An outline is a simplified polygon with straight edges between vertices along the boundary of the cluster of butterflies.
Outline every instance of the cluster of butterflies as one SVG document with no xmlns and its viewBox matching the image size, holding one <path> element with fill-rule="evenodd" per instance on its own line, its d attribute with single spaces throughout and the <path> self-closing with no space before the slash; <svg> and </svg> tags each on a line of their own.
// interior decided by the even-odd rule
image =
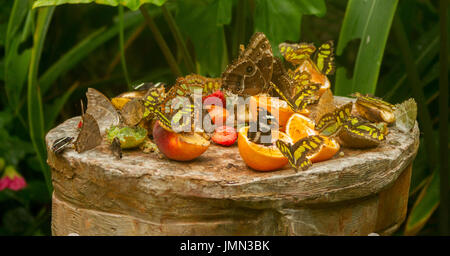
<svg viewBox="0 0 450 256">
<path fill-rule="evenodd" d="M 312 79 L 311 70 L 325 77 L 335 72 L 333 41 L 329 41 L 323 44 L 317 49 L 313 44 L 303 43 L 283 43 L 279 45 L 279 50 L 284 59 L 293 69 L 286 70 L 284 62 L 273 55 L 271 44 L 263 33 L 257 32 L 251 38 L 247 47 L 242 46 L 238 58 L 228 65 L 220 78 L 209 78 L 194 74 L 178 78 L 175 83 L 167 92 L 163 84 L 148 84 L 139 89 L 140 95 L 129 101 L 118 112 L 104 95 L 93 89 L 88 89 L 88 110 L 82 116 L 83 125 L 77 138 L 74 143 L 75 149 L 80 152 L 90 149 L 101 143 L 102 134 L 113 125 L 124 124 L 128 126 L 135 126 L 145 120 L 158 120 L 165 129 L 177 132 L 172 124 L 178 124 L 177 128 L 192 130 L 193 120 L 197 117 L 193 95 L 198 90 L 204 96 L 220 90 L 243 96 L 262 94 L 281 97 L 294 112 L 302 112 L 310 105 L 317 104 L 321 96 L 320 88 L 330 88 L 323 84 Z M 415 102 L 403 107 L 394 106 L 380 99 L 366 95 L 354 94 L 357 99 L 355 103 L 348 103 L 322 115 L 314 127 L 322 134 L 307 137 L 293 144 L 279 140 L 274 143 L 288 159 L 293 168 L 304 170 L 312 165 L 307 156 L 319 150 L 324 141 L 323 136 L 335 136 L 343 144 L 351 147 L 362 148 L 375 146 L 385 139 L 387 131 L 386 124 L 392 124 L 397 116 L 410 122 L 404 126 L 405 130 L 411 128 L 411 118 L 403 118 L 409 116 L 411 107 Z M 250 125 L 256 125 L 256 132 L 249 132 L 248 137 L 252 142 L 265 144 L 259 140 L 264 135 L 271 135 L 271 129 L 263 125 L 276 121 L 269 113 L 264 120 L 258 120 Z M 74 141 L 70 136 L 56 140 L 52 148 L 57 154 Z M 112 140 L 111 148 L 117 157 L 121 156 L 119 140 Z M 184 101 L 187 97 L 188 102 L 182 101 L 177 104 L 182 108 L 174 108 L 180 95 Z M 354 104 L 359 116 L 351 115 Z"/>
</svg>

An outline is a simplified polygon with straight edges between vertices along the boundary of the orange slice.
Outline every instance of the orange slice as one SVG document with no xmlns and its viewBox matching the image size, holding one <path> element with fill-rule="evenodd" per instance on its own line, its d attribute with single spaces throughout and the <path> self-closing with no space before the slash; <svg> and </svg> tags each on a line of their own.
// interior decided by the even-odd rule
<svg viewBox="0 0 450 256">
<path fill-rule="evenodd" d="M 313 162 L 313 163 L 327 160 L 331 158 L 339 151 L 340 147 L 339 143 L 333 138 L 325 137 L 327 136 L 322 136 L 323 139 L 324 137 L 324 143 L 319 150 L 319 151 L 307 157 Z"/>
<path fill-rule="evenodd" d="M 311 80 L 313 83 L 317 83 L 322 85 L 319 90 L 319 95 L 322 95 L 326 90 L 330 88 L 330 82 L 327 77 L 327 76 L 321 73 L 311 59 L 306 59 L 308 60 L 303 61 L 301 65 L 296 69 L 300 71 L 304 71 L 308 72 L 311 76 Z"/>
<path fill-rule="evenodd" d="M 288 163 L 288 159 L 282 154 L 275 144 L 275 138 L 279 137 L 278 138 L 288 142 L 292 142 L 290 138 L 286 134 L 282 132 L 273 131 L 273 144 L 270 146 L 266 146 L 254 143 L 249 140 L 247 136 L 247 132 L 249 128 L 248 126 L 240 128 L 238 135 L 238 146 L 241 157 L 248 166 L 253 169 L 259 171 L 271 171 L 279 169 L 286 165 Z"/>
<path fill-rule="evenodd" d="M 294 143 L 301 139 L 306 137 L 308 136 L 320 134 L 315 130 L 314 129 L 314 125 L 313 121 L 309 119 L 309 118 L 297 113 L 292 115 L 291 116 L 287 122 L 286 127 L 286 134 L 291 138 Z"/>
<path fill-rule="evenodd" d="M 256 107 L 260 107 L 264 108 L 273 115 L 276 119 L 279 125 L 279 129 L 284 132 L 286 127 L 286 123 L 294 112 L 285 101 L 275 97 L 255 96 L 250 97 L 250 118 L 253 122 L 257 117 L 257 109 L 251 107 L 254 103 Z M 301 114 L 309 115 L 309 110 L 305 109 Z"/>
</svg>

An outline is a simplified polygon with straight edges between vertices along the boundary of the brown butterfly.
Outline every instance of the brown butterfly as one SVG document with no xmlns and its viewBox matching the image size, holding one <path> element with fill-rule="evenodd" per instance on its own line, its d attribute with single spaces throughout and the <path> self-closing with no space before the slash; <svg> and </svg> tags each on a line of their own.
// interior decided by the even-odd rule
<svg viewBox="0 0 450 256">
<path fill-rule="evenodd" d="M 79 153 L 92 149 L 101 144 L 102 138 L 99 126 L 95 118 L 91 114 L 87 113 L 83 113 L 82 118 L 83 124 L 74 144 L 76 151 Z M 82 108 L 83 110 L 83 103 Z"/>
<path fill-rule="evenodd" d="M 117 158 L 115 159 L 121 159 L 122 157 L 122 147 L 121 149 L 120 139 L 117 137 L 115 137 L 112 142 L 110 148 L 110 149 L 115 157 Z"/>
<path fill-rule="evenodd" d="M 143 118 L 144 118 L 145 108 L 143 100 L 140 99 L 140 98 L 136 98 L 126 103 L 120 112 L 123 122 L 128 126 L 134 126 L 140 123 Z"/>
<path fill-rule="evenodd" d="M 98 91 L 92 88 L 88 88 L 86 95 L 88 102 L 86 113 L 91 115 L 98 123 L 101 134 L 104 134 L 107 129 L 113 125 L 118 125 L 120 122 L 120 116 L 111 102 L 107 97 Z"/>
<path fill-rule="evenodd" d="M 236 94 L 253 95 L 263 92 L 269 88 L 269 83 L 272 79 L 273 65 L 273 52 L 269 41 L 263 33 L 257 31 L 251 38 L 247 48 L 242 50 L 237 60 L 233 61 L 233 63 L 227 66 L 226 70 L 222 73 L 222 83 L 224 88 Z"/>
</svg>

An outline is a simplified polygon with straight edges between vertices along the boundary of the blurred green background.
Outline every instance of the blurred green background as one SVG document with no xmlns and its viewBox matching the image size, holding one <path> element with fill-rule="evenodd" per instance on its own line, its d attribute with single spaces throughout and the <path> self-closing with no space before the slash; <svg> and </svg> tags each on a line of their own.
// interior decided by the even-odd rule
<svg viewBox="0 0 450 256">
<path fill-rule="evenodd" d="M 335 95 L 346 95 L 355 91 L 374 94 L 392 103 L 398 103 L 413 96 L 418 101 L 421 142 L 418 155 L 414 163 L 407 220 L 395 235 L 438 235 L 447 216 L 439 214 L 438 208 L 448 209 L 448 202 L 440 202 L 440 183 L 439 168 L 444 165 L 439 162 L 439 140 L 446 139 L 443 144 L 448 155 L 448 134 L 439 133 L 439 120 L 443 120 L 448 133 L 448 92 L 439 87 L 440 71 L 440 35 L 448 34 L 448 20 L 438 1 L 416 0 L 221 0 L 122 0 L 119 6 L 117 0 L 13 0 L 0 3 L 0 154 L 6 164 L 14 167 L 26 180 L 29 186 L 17 192 L 7 189 L 0 191 L 0 235 L 50 235 L 51 203 L 50 170 L 46 163 L 45 135 L 50 129 L 68 118 L 80 114 L 80 100 L 90 86 L 111 97 L 131 88 L 133 84 L 146 81 L 173 83 L 178 76 L 196 73 L 218 78 L 229 62 L 237 56 L 240 44 L 246 44 L 255 31 L 263 31 L 271 41 L 275 54 L 279 56 L 277 44 L 286 40 L 313 42 L 317 45 L 328 40 L 335 40 L 337 71 L 330 79 Z M 440 93 L 447 95 L 447 100 L 439 105 Z M 440 29 L 440 16 L 446 23 Z M 449 54 L 445 48 L 442 56 Z"/>
</svg>

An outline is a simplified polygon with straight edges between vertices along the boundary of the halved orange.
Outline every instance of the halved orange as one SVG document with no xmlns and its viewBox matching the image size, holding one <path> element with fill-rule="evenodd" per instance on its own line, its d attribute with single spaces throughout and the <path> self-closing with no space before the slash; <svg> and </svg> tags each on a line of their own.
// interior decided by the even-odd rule
<svg viewBox="0 0 450 256">
<path fill-rule="evenodd" d="M 292 115 L 291 116 L 287 122 L 286 127 L 286 134 L 291 138 L 294 143 L 301 139 L 306 137 L 308 136 L 320 134 L 314 129 L 315 126 L 312 120 L 311 120 L 307 117 L 297 113 Z"/>
<path fill-rule="evenodd" d="M 296 69 L 300 71 L 304 71 L 308 72 L 311 76 L 311 82 L 320 84 L 322 85 L 319 90 L 319 95 L 322 95 L 326 90 L 330 88 L 330 82 L 327 77 L 327 76 L 321 73 L 318 69 L 315 64 L 311 59 L 306 59 L 308 60 L 303 61 L 301 65 Z"/>
<path fill-rule="evenodd" d="M 307 157 L 313 162 L 313 163 L 327 160 L 331 158 L 338 152 L 340 148 L 340 144 L 333 138 L 331 138 L 324 136 L 320 136 L 324 139 L 324 143 L 319 150 L 319 151 Z"/>
<path fill-rule="evenodd" d="M 275 145 L 275 138 L 283 140 L 287 142 L 293 142 L 285 133 L 281 132 L 274 131 L 272 132 L 273 138 L 273 144 L 270 146 L 261 145 L 250 141 L 247 136 L 248 126 L 240 128 L 238 135 L 238 146 L 241 157 L 248 166 L 253 169 L 259 171 L 271 171 L 279 169 L 286 165 L 288 162 L 288 160 Z"/>
<path fill-rule="evenodd" d="M 257 117 L 257 108 L 252 108 L 253 103 L 257 107 L 261 107 L 265 109 L 273 115 L 277 121 L 279 125 L 279 129 L 284 132 L 285 130 L 286 124 L 291 115 L 295 113 L 289 106 L 286 101 L 280 99 L 276 97 L 252 96 L 249 103 L 250 105 L 249 112 L 250 110 L 250 120 L 254 121 Z M 307 116 L 310 112 L 306 109 L 301 113 Z"/>
</svg>

